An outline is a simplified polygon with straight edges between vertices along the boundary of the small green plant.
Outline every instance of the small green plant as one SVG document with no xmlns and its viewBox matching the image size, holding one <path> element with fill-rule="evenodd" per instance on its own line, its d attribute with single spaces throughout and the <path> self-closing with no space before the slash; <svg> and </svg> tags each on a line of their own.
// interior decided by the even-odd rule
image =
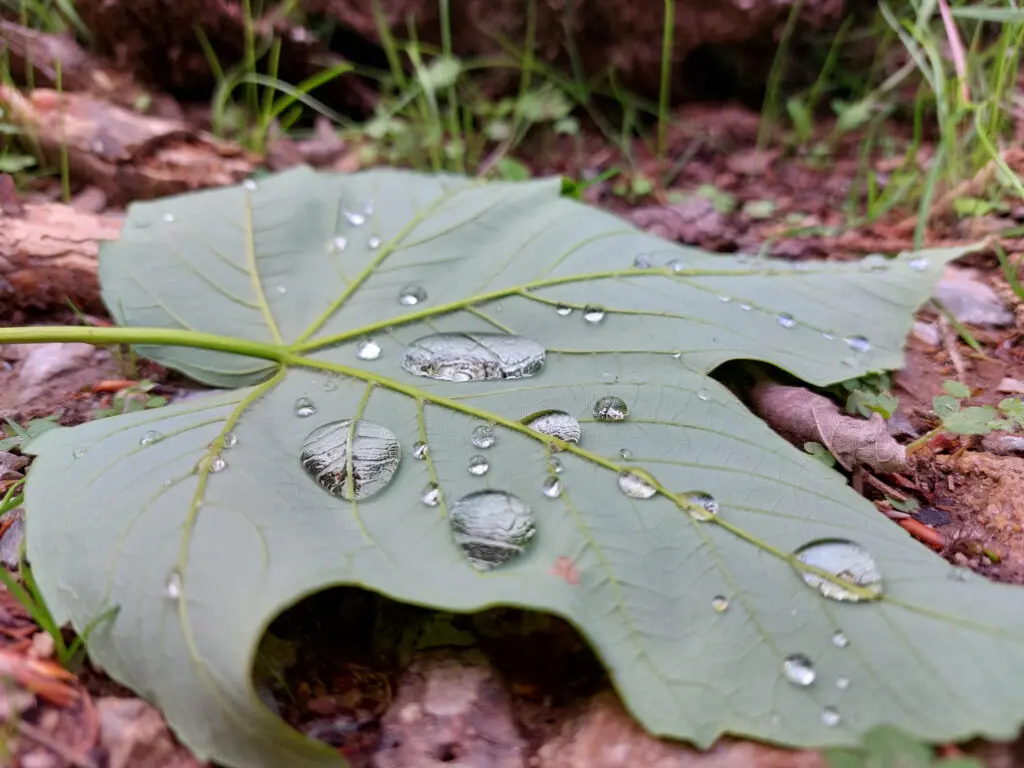
<svg viewBox="0 0 1024 768">
<path fill-rule="evenodd" d="M 167 404 L 167 398 L 159 395 L 150 394 L 157 384 L 145 379 L 137 383 L 118 391 L 113 397 L 111 406 L 107 408 L 94 409 L 92 416 L 96 419 L 136 412 L 161 407 Z"/>
<path fill-rule="evenodd" d="M 982 763 L 975 759 L 966 757 L 942 758 L 936 756 L 932 748 L 922 744 L 897 729 L 886 726 L 880 726 L 867 733 L 861 748 L 826 750 L 825 757 L 830 768 L 983 768 Z"/>
<path fill-rule="evenodd" d="M 30 420 L 24 428 L 7 418 L 0 429 L 5 436 L 0 440 L 0 450 L 5 451 L 20 447 L 36 436 L 59 426 L 57 422 L 61 415 L 60 411 L 45 417 Z"/>
<path fill-rule="evenodd" d="M 908 446 L 908 451 L 925 444 L 937 434 L 948 433 L 963 435 L 985 435 L 997 431 L 1013 432 L 1024 428 L 1024 401 L 1017 398 L 1005 398 L 996 406 L 987 405 L 979 406 L 964 406 L 964 402 L 974 395 L 969 387 L 957 381 L 947 381 L 942 384 L 943 394 L 933 398 L 933 406 L 936 417 L 940 420 L 940 424 Z"/>
<path fill-rule="evenodd" d="M 846 397 L 845 410 L 849 415 L 858 415 L 868 419 L 873 413 L 878 413 L 888 420 L 899 406 L 899 399 L 891 393 L 892 382 L 891 377 L 887 372 L 842 382 L 834 391 L 837 395 Z"/>
</svg>

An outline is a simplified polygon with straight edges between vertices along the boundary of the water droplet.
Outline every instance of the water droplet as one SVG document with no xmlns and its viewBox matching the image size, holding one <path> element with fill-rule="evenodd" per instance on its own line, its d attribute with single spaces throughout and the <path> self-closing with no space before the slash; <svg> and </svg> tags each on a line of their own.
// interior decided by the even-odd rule
<svg viewBox="0 0 1024 768">
<path fill-rule="evenodd" d="M 366 499 L 384 489 L 398 470 L 401 454 L 399 442 L 391 431 L 371 421 L 347 419 L 328 423 L 312 431 L 305 440 L 300 455 L 301 464 L 310 476 L 329 493 L 349 501 Z"/>
<path fill-rule="evenodd" d="M 228 432 L 223 435 L 222 442 L 222 449 L 228 449 L 232 448 L 237 445 L 238 441 L 237 435 L 232 432 Z"/>
<path fill-rule="evenodd" d="M 969 580 L 972 571 L 966 567 L 962 567 L 952 566 L 947 576 L 954 581 L 965 582 Z"/>
<path fill-rule="evenodd" d="M 328 376 L 323 382 L 321 388 L 325 391 L 335 391 L 338 387 L 338 383 L 336 379 L 332 376 Z"/>
<path fill-rule="evenodd" d="M 586 322 L 592 324 L 598 324 L 605 318 L 606 312 L 603 308 L 596 306 L 586 306 L 583 310 L 583 317 Z"/>
<path fill-rule="evenodd" d="M 753 308 L 751 304 L 747 303 L 742 303 L 740 306 L 741 310 L 747 312 L 751 311 Z"/>
<path fill-rule="evenodd" d="M 795 555 L 800 562 L 815 567 L 862 588 L 863 593 L 856 593 L 844 586 L 833 582 L 815 573 L 800 570 L 800 575 L 806 584 L 816 589 L 827 598 L 840 601 L 859 601 L 876 599 L 882 595 L 882 577 L 876 563 L 868 551 L 859 545 L 845 540 L 832 539 L 813 542 L 798 549 Z"/>
<path fill-rule="evenodd" d="M 831 639 L 834 646 L 838 648 L 846 648 L 849 644 L 849 638 L 840 630 L 836 630 L 833 634 Z"/>
<path fill-rule="evenodd" d="M 731 297 L 724 295 L 720 295 L 717 297 L 719 301 L 723 303 L 728 303 L 732 301 Z"/>
<path fill-rule="evenodd" d="M 631 450 L 627 448 L 622 448 L 619 452 L 620 457 L 625 461 L 631 461 L 633 457 L 633 454 Z"/>
<path fill-rule="evenodd" d="M 871 348 L 870 342 L 864 336 L 858 335 L 847 337 L 843 340 L 848 347 L 856 352 L 863 353 L 868 352 Z"/>
<path fill-rule="evenodd" d="M 209 460 L 209 472 L 213 474 L 218 473 L 227 468 L 227 461 L 217 454 Z"/>
<path fill-rule="evenodd" d="M 876 253 L 865 256 L 861 261 L 861 268 L 866 271 L 883 271 L 887 269 L 889 265 L 888 259 L 882 254 Z"/>
<path fill-rule="evenodd" d="M 796 327 L 796 322 L 792 315 L 785 313 L 781 313 L 777 315 L 777 322 L 784 328 L 790 329 Z"/>
<path fill-rule="evenodd" d="M 924 271 L 928 269 L 929 265 L 928 258 L 920 257 L 909 260 L 908 264 L 910 268 L 916 271 Z"/>
<path fill-rule="evenodd" d="M 654 496 L 657 492 L 655 486 L 643 475 L 647 474 L 637 470 L 623 470 L 618 476 L 618 484 L 620 489 L 627 497 L 635 499 L 648 499 Z"/>
<path fill-rule="evenodd" d="M 280 285 L 279 285 L 275 287 L 275 291 L 280 295 L 284 295 L 287 291 L 287 290 L 286 286 Z"/>
<path fill-rule="evenodd" d="M 789 682 L 800 687 L 806 687 L 811 685 L 815 681 L 816 675 L 815 669 L 810 659 L 806 656 L 802 654 L 793 654 L 786 658 L 783 663 L 782 670 L 784 678 Z"/>
<path fill-rule="evenodd" d="M 563 491 L 563 487 L 560 479 L 556 476 L 549 476 L 544 481 L 542 487 L 542 491 L 545 496 L 552 499 L 560 497 Z"/>
<path fill-rule="evenodd" d="M 345 251 L 349 242 L 346 237 L 340 235 L 334 237 L 330 242 L 330 250 L 336 253 L 340 253 Z"/>
<path fill-rule="evenodd" d="M 648 269 L 652 267 L 652 263 L 649 254 L 643 253 L 645 254 L 638 254 L 633 261 L 633 267 L 637 269 Z"/>
<path fill-rule="evenodd" d="M 701 491 L 684 494 L 684 497 L 695 506 L 688 506 L 687 511 L 692 519 L 703 522 L 713 519 L 719 513 L 719 503 L 711 494 Z"/>
<path fill-rule="evenodd" d="M 593 408 L 594 417 L 600 421 L 621 421 L 627 418 L 629 412 L 628 407 L 622 399 L 614 396 L 608 396 L 598 399 Z"/>
<path fill-rule="evenodd" d="M 353 226 L 362 226 L 366 221 L 366 215 L 361 212 L 357 211 L 343 210 L 343 214 L 347 221 Z"/>
<path fill-rule="evenodd" d="M 558 305 L 556 308 L 556 313 L 560 316 L 567 316 L 571 314 L 574 308 L 564 305 Z"/>
<path fill-rule="evenodd" d="M 835 335 L 829 332 L 824 332 L 823 331 L 822 336 L 825 340 L 833 340 L 835 339 Z"/>
<path fill-rule="evenodd" d="M 248 191 L 253 192 L 257 191 L 258 187 L 257 183 L 251 179 L 246 179 L 243 183 L 243 187 Z"/>
<path fill-rule="evenodd" d="M 149 430 L 142 435 L 139 442 L 139 446 L 148 446 L 158 441 L 162 438 L 162 434 L 158 431 L 154 430 Z"/>
<path fill-rule="evenodd" d="M 401 290 L 399 296 L 399 303 L 403 306 L 415 306 L 425 301 L 427 297 L 427 293 L 421 286 L 415 285 L 408 285 Z"/>
<path fill-rule="evenodd" d="M 564 471 L 564 467 L 562 461 L 557 457 L 551 456 L 548 461 L 549 466 L 552 472 L 556 474 L 560 474 Z"/>
<path fill-rule="evenodd" d="M 707 391 L 702 389 L 698 391 L 697 396 L 701 401 L 709 401 L 709 395 Z"/>
<path fill-rule="evenodd" d="M 603 372 L 599 377 L 599 382 L 602 384 L 609 385 L 614 384 L 618 382 L 618 377 L 616 374 L 609 372 Z"/>
<path fill-rule="evenodd" d="M 837 689 L 841 690 L 845 690 L 849 688 L 850 682 L 850 678 L 846 677 L 838 677 L 835 682 Z"/>
<path fill-rule="evenodd" d="M 379 248 L 381 244 L 380 238 L 376 237 L 370 237 L 367 242 L 368 247 L 372 250 Z"/>
<path fill-rule="evenodd" d="M 473 493 L 463 497 L 453 505 L 449 517 L 453 538 L 474 568 L 485 571 L 506 563 L 522 554 L 536 532 L 533 511 L 517 497 L 502 491 L 487 490 Z"/>
<path fill-rule="evenodd" d="M 723 613 L 729 608 L 729 601 L 724 595 L 718 595 L 712 598 L 711 604 L 714 611 L 718 613 Z"/>
<path fill-rule="evenodd" d="M 488 459 L 483 455 L 478 454 L 471 456 L 468 462 L 468 470 L 471 475 L 477 476 L 481 476 L 487 473 L 489 469 L 489 464 Z"/>
<path fill-rule="evenodd" d="M 412 453 L 413 457 L 418 460 L 425 460 L 429 452 L 429 447 L 427 443 L 423 441 L 418 441 L 413 444 Z"/>
<path fill-rule="evenodd" d="M 175 221 L 174 215 L 170 213 L 166 213 L 162 215 L 163 222 L 171 223 Z"/>
<path fill-rule="evenodd" d="M 836 727 L 841 721 L 841 717 L 837 710 L 833 707 L 830 706 L 823 708 L 821 716 L 821 722 L 828 727 Z"/>
<path fill-rule="evenodd" d="M 568 443 L 578 444 L 581 436 L 581 429 L 579 421 L 564 411 L 548 411 L 527 422 L 526 426 L 539 433 L 555 437 Z M 561 450 L 558 446 L 551 445 L 551 450 Z"/>
<path fill-rule="evenodd" d="M 172 571 L 167 580 L 165 588 L 165 593 L 167 597 L 177 600 L 181 597 L 182 591 L 182 579 L 180 574 L 176 571 Z"/>
<path fill-rule="evenodd" d="M 672 358 L 676 360 L 680 360 L 682 356 L 682 352 L 678 350 L 674 350 L 670 353 L 672 357 Z"/>
<path fill-rule="evenodd" d="M 491 425 L 484 424 L 475 427 L 471 434 L 471 442 L 475 447 L 483 449 L 491 448 L 496 443 L 496 433 L 494 429 Z"/>
<path fill-rule="evenodd" d="M 303 397 L 297 399 L 294 404 L 294 411 L 297 417 L 309 417 L 316 413 L 316 408 L 313 402 L 307 398 Z"/>
<path fill-rule="evenodd" d="M 370 361 L 375 360 L 379 358 L 382 350 L 378 343 L 369 338 L 360 342 L 357 346 L 356 354 L 359 359 Z"/>
<path fill-rule="evenodd" d="M 72 451 L 73 458 L 78 459 L 83 457 L 87 452 L 89 448 L 83 447 L 77 447 Z"/>
<path fill-rule="evenodd" d="M 374 211 L 374 201 L 371 199 L 364 202 L 363 207 L 363 212 L 368 216 L 372 215 Z"/>
<path fill-rule="evenodd" d="M 441 496 L 439 486 L 434 483 L 429 483 L 422 491 L 420 499 L 425 506 L 431 507 L 435 507 L 439 505 Z"/>
<path fill-rule="evenodd" d="M 463 382 L 477 380 L 529 378 L 542 370 L 546 359 L 546 350 L 537 342 L 518 336 L 494 333 L 443 333 L 420 337 L 406 348 L 402 363 L 402 368 L 413 375 L 424 376 L 438 380 Z"/>
<path fill-rule="evenodd" d="M 666 267 L 674 273 L 679 273 L 685 270 L 685 266 L 682 261 L 676 260 L 672 260 L 666 263 Z"/>
</svg>

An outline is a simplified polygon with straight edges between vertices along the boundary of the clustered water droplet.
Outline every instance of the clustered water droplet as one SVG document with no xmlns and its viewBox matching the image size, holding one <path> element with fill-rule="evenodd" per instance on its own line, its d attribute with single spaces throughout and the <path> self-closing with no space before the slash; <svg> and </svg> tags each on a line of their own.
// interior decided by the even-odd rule
<svg viewBox="0 0 1024 768">
<path fill-rule="evenodd" d="M 550 411 L 541 414 L 527 422 L 526 426 L 537 432 L 557 438 L 567 443 L 578 444 L 581 437 L 581 427 L 577 419 L 563 411 Z M 562 449 L 552 444 L 551 449 L 556 451 Z"/>
<path fill-rule="evenodd" d="M 486 449 L 490 448 L 496 443 L 497 437 L 494 428 L 488 424 L 485 424 L 476 426 L 472 431 L 470 439 L 475 448 Z"/>
<path fill-rule="evenodd" d="M 856 592 L 841 584 L 831 581 L 816 573 L 799 569 L 803 581 L 827 598 L 839 601 L 860 601 L 877 599 L 882 593 L 882 576 L 873 558 L 867 550 L 853 542 L 836 539 L 830 539 L 810 543 L 797 550 L 795 556 L 800 562 L 819 569 L 860 588 Z"/>
<path fill-rule="evenodd" d="M 628 407 L 624 401 L 620 398 L 615 396 L 606 396 L 597 400 L 593 409 L 594 417 L 600 421 L 621 421 L 627 418 L 629 411 Z"/>
<path fill-rule="evenodd" d="M 536 532 L 533 511 L 517 497 L 504 491 L 485 490 L 469 494 L 455 503 L 450 511 L 449 520 L 454 540 L 473 567 L 481 571 L 486 571 L 506 563 L 523 553 Z"/>
<path fill-rule="evenodd" d="M 427 458 L 429 452 L 429 448 L 427 443 L 423 441 L 418 441 L 413 444 L 412 453 L 414 459 L 423 460 Z"/>
<path fill-rule="evenodd" d="M 382 350 L 379 344 L 375 341 L 371 339 L 366 339 L 359 342 L 356 349 L 356 354 L 359 359 L 369 361 L 377 360 L 380 357 Z"/>
<path fill-rule="evenodd" d="M 294 411 L 297 417 L 308 417 L 314 415 L 316 412 L 315 404 L 309 398 L 301 397 L 294 402 Z"/>
<path fill-rule="evenodd" d="M 477 476 L 481 476 L 487 473 L 489 469 L 489 461 L 484 455 L 480 454 L 472 455 L 468 462 L 468 470 L 471 475 Z"/>
<path fill-rule="evenodd" d="M 543 370 L 546 359 L 546 350 L 535 341 L 519 336 L 494 333 L 442 333 L 421 337 L 406 347 L 402 363 L 403 369 L 409 373 L 438 380 L 464 382 L 478 380 L 529 378 Z"/>
<path fill-rule="evenodd" d="M 777 315 L 777 321 L 783 328 L 790 329 L 794 328 L 796 326 L 796 322 L 792 315 L 785 313 L 781 313 Z"/>
<path fill-rule="evenodd" d="M 713 519 L 719 513 L 719 503 L 711 494 L 701 491 L 684 494 L 686 500 L 692 504 L 686 508 L 692 519 L 703 522 Z"/>
<path fill-rule="evenodd" d="M 305 440 L 300 455 L 300 462 L 308 474 L 329 493 L 349 501 L 366 499 L 384 489 L 396 473 L 401 457 L 400 445 L 394 434 L 384 427 L 369 421 L 348 419 L 328 423 L 312 431 Z"/>
<path fill-rule="evenodd" d="M 785 679 L 792 684 L 802 687 L 808 687 L 816 680 L 816 671 L 813 664 L 809 658 L 802 654 L 792 654 L 785 659 L 782 666 L 782 672 Z"/>
<path fill-rule="evenodd" d="M 717 613 L 724 613 L 729 607 L 729 599 L 722 595 L 716 595 L 711 602 L 713 610 Z"/>
<path fill-rule="evenodd" d="M 563 487 L 561 480 L 556 475 L 546 477 L 542 485 L 542 491 L 545 496 L 552 499 L 558 498 L 562 495 Z"/>
<path fill-rule="evenodd" d="M 618 484 L 620 489 L 627 497 L 635 499 L 648 499 L 654 496 L 657 492 L 655 486 L 645 477 L 645 473 L 639 470 L 624 470 L 618 474 Z"/>
<path fill-rule="evenodd" d="M 399 296 L 399 303 L 403 306 L 414 306 L 424 302 L 427 298 L 427 293 L 420 285 L 408 285 L 401 289 Z"/>
<path fill-rule="evenodd" d="M 162 435 L 159 431 L 153 430 L 149 430 L 142 435 L 139 441 L 139 445 L 144 447 L 155 443 L 161 439 Z"/>
<path fill-rule="evenodd" d="M 583 308 L 583 318 L 587 323 L 596 325 L 604 320 L 606 313 L 604 308 L 597 306 L 590 305 Z"/>
</svg>

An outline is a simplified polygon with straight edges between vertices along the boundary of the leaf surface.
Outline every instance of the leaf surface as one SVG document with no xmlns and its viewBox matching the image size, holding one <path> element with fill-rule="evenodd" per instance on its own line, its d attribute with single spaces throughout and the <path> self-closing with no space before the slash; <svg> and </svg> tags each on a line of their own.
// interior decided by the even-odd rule
<svg viewBox="0 0 1024 768">
<path fill-rule="evenodd" d="M 113 605 L 120 613 L 93 633 L 89 647 L 95 662 L 161 707 L 180 736 L 199 756 L 235 766 L 328 766 L 337 755 L 290 730 L 261 703 L 250 680 L 255 648 L 269 622 L 289 605 L 330 585 L 355 584 L 401 600 L 462 612 L 509 604 L 563 615 L 594 644 L 630 709 L 650 731 L 708 745 L 724 731 L 800 746 L 851 745 L 875 724 L 890 723 L 920 738 L 948 740 L 975 733 L 1008 737 L 1024 716 L 1024 692 L 1004 671 L 1024 664 L 1024 607 L 1017 589 L 950 577 L 951 570 L 844 485 L 840 476 L 779 438 L 706 373 L 728 359 L 766 360 L 818 385 L 898 366 L 911 316 L 956 250 L 903 255 L 876 272 L 859 265 L 798 265 L 707 254 L 640 233 L 615 217 L 559 197 L 558 181 L 493 184 L 383 170 L 344 176 L 297 170 L 259 181 L 259 186 L 201 193 L 133 206 L 122 239 L 100 255 L 104 297 L 121 325 L 188 329 L 271 344 L 287 353 L 286 365 L 215 351 L 178 347 L 146 347 L 146 355 L 226 391 L 165 408 L 48 432 L 30 446 L 39 456 L 28 479 L 28 548 L 38 582 L 56 618 L 80 629 Z M 397 435 L 402 456 L 393 479 L 373 497 L 351 502 L 327 494 L 300 466 L 299 455 L 312 429 L 339 419 L 366 419 Z M 546 367 L 532 378 L 455 382 L 413 376 L 400 366 L 407 344 L 435 332 L 517 333 L 546 347 Z M 537 532 L 522 555 L 487 573 L 473 569 L 453 540 L 447 516 L 459 499 L 484 488 L 512 493 L 534 512 Z M 867 548 L 885 578 L 882 599 L 854 604 L 826 600 L 793 569 L 791 553 L 809 542 L 837 537 Z M 520 421 L 546 408 L 566 411 L 582 424 L 581 444 L 560 452 L 562 495 L 543 493 L 555 444 Z M 642 501 L 620 493 L 618 474 L 629 467 L 645 471 L 660 492 Z M 721 508 L 714 522 L 696 522 L 678 493 L 710 492 Z M 808 656 L 817 674 L 804 688 L 786 681 L 782 663 L 795 653 Z M 596 421 L 593 406 L 603 396 L 620 397 L 630 409 L 623 422 Z M 486 450 L 472 446 L 473 429 L 493 423 L 497 441 Z M 442 503 L 431 508 L 420 501 L 429 482 L 438 484 Z M 485 455 L 489 470 L 474 476 L 467 468 L 472 455 Z M 412 306 L 399 301 L 414 287 L 426 295 Z M 426 460 L 412 457 L 417 440 L 430 445 Z M 296 415 L 305 398 L 316 413 Z"/>
</svg>

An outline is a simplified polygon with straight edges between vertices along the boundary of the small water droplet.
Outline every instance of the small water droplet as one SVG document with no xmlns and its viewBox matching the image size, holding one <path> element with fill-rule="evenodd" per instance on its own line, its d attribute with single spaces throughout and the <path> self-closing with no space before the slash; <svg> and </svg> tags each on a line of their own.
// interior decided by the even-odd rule
<svg viewBox="0 0 1024 768">
<path fill-rule="evenodd" d="M 652 263 L 650 259 L 650 254 L 643 253 L 636 256 L 633 262 L 633 267 L 637 269 L 648 269 L 652 267 Z"/>
<path fill-rule="evenodd" d="M 838 648 L 846 648 L 849 644 L 849 638 L 840 630 L 836 630 L 832 636 L 832 644 Z"/>
<path fill-rule="evenodd" d="M 253 192 L 257 191 L 258 187 L 257 183 L 251 179 L 246 179 L 243 183 L 243 187 L 248 191 Z"/>
<path fill-rule="evenodd" d="M 720 295 L 717 297 L 719 301 L 723 303 L 727 303 L 731 302 L 732 298 L 726 295 Z"/>
<path fill-rule="evenodd" d="M 429 452 L 429 447 L 427 443 L 423 441 L 418 441 L 413 444 L 412 453 L 413 457 L 418 460 L 425 460 Z"/>
<path fill-rule="evenodd" d="M 796 322 L 792 315 L 785 313 L 781 313 L 777 315 L 777 322 L 784 328 L 791 329 L 796 326 Z"/>
<path fill-rule="evenodd" d="M 729 601 L 724 595 L 718 595 L 712 598 L 711 604 L 714 611 L 718 613 L 724 613 L 729 607 Z"/>
<path fill-rule="evenodd" d="M 627 418 L 629 411 L 628 407 L 622 399 L 614 396 L 608 396 L 598 399 L 593 408 L 594 417 L 600 421 L 621 421 Z"/>
<path fill-rule="evenodd" d="M 829 706 L 822 709 L 821 722 L 828 727 L 834 727 L 840 724 L 841 720 L 841 716 L 834 707 Z"/>
<path fill-rule="evenodd" d="M 496 443 L 496 433 L 494 429 L 491 425 L 484 424 L 475 427 L 471 434 L 471 442 L 475 447 L 483 449 L 491 448 Z"/>
<path fill-rule="evenodd" d="M 415 306 L 425 301 L 427 297 L 426 291 L 420 285 L 408 285 L 401 290 L 399 296 L 399 303 L 403 306 Z"/>
<path fill-rule="evenodd" d="M 549 466 L 552 472 L 556 474 L 560 474 L 564 471 L 564 467 L 562 462 L 560 458 L 553 456 L 548 459 Z"/>
<path fill-rule="evenodd" d="M 377 360 L 380 356 L 382 350 L 378 343 L 371 339 L 367 339 L 362 341 L 357 345 L 356 354 L 359 359 L 368 361 Z"/>
<path fill-rule="evenodd" d="M 167 597 L 176 600 L 180 598 L 182 593 L 182 579 L 180 574 L 176 571 L 172 571 L 167 580 L 165 587 L 165 593 Z"/>
<path fill-rule="evenodd" d="M 583 317 L 586 322 L 592 324 L 598 324 L 604 320 L 606 313 L 603 308 L 596 306 L 586 306 L 583 310 Z"/>
<path fill-rule="evenodd" d="M 701 401 L 709 401 L 709 395 L 707 391 L 702 389 L 698 391 L 697 396 Z"/>
<path fill-rule="evenodd" d="M 148 446 L 158 441 L 162 438 L 162 434 L 158 431 L 154 430 L 149 430 L 142 435 L 139 442 L 139 446 Z"/>
<path fill-rule="evenodd" d="M 468 462 L 468 470 L 471 475 L 477 476 L 481 476 L 487 473 L 490 467 L 488 460 L 484 455 L 477 454 L 472 456 L 471 456 Z"/>
<path fill-rule="evenodd" d="M 573 312 L 573 308 L 569 306 L 565 305 L 558 305 L 556 308 L 556 313 L 560 316 L 568 316 Z"/>
<path fill-rule="evenodd" d="M 687 511 L 692 519 L 703 522 L 713 519 L 719 512 L 719 503 L 711 494 L 701 491 L 697 491 L 683 494 L 686 500 L 696 506 L 687 506 Z"/>
<path fill-rule="evenodd" d="M 616 374 L 609 372 L 603 372 L 599 377 L 599 382 L 602 384 L 609 385 L 614 384 L 618 382 L 618 377 Z"/>
<path fill-rule="evenodd" d="M 390 430 L 371 421 L 346 419 L 325 424 L 312 431 L 305 439 L 300 455 L 300 462 L 310 477 L 330 494 L 349 501 L 366 499 L 383 490 L 395 475 L 401 459 L 401 450 L 398 440 Z"/>
<path fill-rule="evenodd" d="M 666 263 L 666 267 L 674 273 L 679 273 L 685 270 L 685 266 L 683 262 L 679 260 L 672 260 Z"/>
<path fill-rule="evenodd" d="M 972 571 L 966 567 L 962 567 L 952 566 L 947 576 L 954 581 L 965 582 L 969 580 Z"/>
<path fill-rule="evenodd" d="M 340 253 L 345 251 L 349 242 L 346 237 L 339 235 L 333 238 L 330 242 L 330 250 L 336 253 Z"/>
<path fill-rule="evenodd" d="M 325 391 L 335 391 L 338 387 L 338 383 L 336 379 L 332 376 L 328 376 L 322 383 L 321 388 Z"/>
<path fill-rule="evenodd" d="M 429 483 L 423 490 L 420 497 L 421 503 L 429 507 L 435 507 L 439 505 L 441 496 L 439 486 L 434 483 Z"/>
<path fill-rule="evenodd" d="M 485 490 L 473 493 L 463 497 L 453 505 L 449 517 L 453 538 L 471 565 L 478 570 L 486 571 L 506 563 L 523 553 L 526 547 L 536 534 L 534 515 L 531 509 L 516 496 L 502 491 Z"/>
<path fill-rule="evenodd" d="M 631 450 L 627 448 L 623 448 L 618 452 L 622 460 L 628 461 L 632 460 L 633 454 Z"/>
<path fill-rule="evenodd" d="M 866 549 L 850 541 L 830 539 L 810 543 L 797 550 L 795 556 L 800 562 L 820 569 L 836 577 L 862 588 L 862 593 L 856 593 L 844 586 L 828 580 L 812 572 L 800 570 L 800 576 L 807 585 L 814 588 L 827 598 L 839 601 L 859 601 L 876 599 L 882 595 L 882 576 L 873 558 Z"/>
<path fill-rule="evenodd" d="M 751 304 L 747 303 L 742 303 L 740 306 L 741 310 L 747 312 L 751 311 L 753 308 Z"/>
<path fill-rule="evenodd" d="M 366 221 L 366 215 L 361 212 L 357 211 L 343 210 L 343 214 L 347 221 L 353 226 L 362 226 Z"/>
<path fill-rule="evenodd" d="M 421 337 L 406 348 L 402 363 L 403 369 L 409 373 L 438 380 L 464 382 L 478 380 L 529 378 L 543 370 L 546 359 L 546 350 L 535 341 L 519 336 L 494 333 L 442 333 Z"/>
<path fill-rule="evenodd" d="M 678 350 L 674 350 L 670 353 L 672 357 L 672 358 L 676 360 L 680 360 L 682 356 L 682 352 Z"/>
<path fill-rule="evenodd" d="M 782 670 L 784 678 L 789 682 L 800 687 L 808 687 L 816 680 L 816 671 L 810 659 L 806 656 L 802 654 L 793 654 L 786 658 L 783 663 Z"/>
<path fill-rule="evenodd" d="M 840 690 L 845 690 L 849 688 L 850 682 L 850 678 L 846 677 L 840 677 L 836 679 L 836 687 Z"/>
<path fill-rule="evenodd" d="M 283 285 L 279 285 L 275 287 L 275 292 L 279 294 L 279 295 L 283 295 L 287 292 L 287 288 Z"/>
<path fill-rule="evenodd" d="M 163 222 L 171 223 L 175 221 L 175 216 L 170 213 L 166 213 L 162 215 Z"/>
<path fill-rule="evenodd" d="M 627 497 L 635 499 L 648 499 L 654 496 L 657 492 L 655 486 L 643 475 L 647 474 L 637 470 L 624 470 L 618 474 L 618 484 L 620 489 Z"/>
<path fill-rule="evenodd" d="M 871 348 L 870 342 L 866 337 L 859 335 L 847 337 L 843 340 L 848 347 L 856 352 L 863 353 L 868 352 Z"/>
<path fill-rule="evenodd" d="M 918 257 L 910 260 L 908 264 L 910 268 L 916 271 L 924 271 L 928 269 L 929 265 L 928 259 L 923 257 Z"/>
<path fill-rule="evenodd" d="M 581 436 L 581 429 L 579 421 L 564 411 L 550 411 L 539 415 L 526 424 L 529 428 L 539 433 L 555 437 L 568 443 L 578 444 Z M 554 451 L 561 450 L 558 446 L 552 445 L 550 449 Z"/>
<path fill-rule="evenodd" d="M 560 497 L 563 491 L 563 487 L 560 479 L 556 476 L 549 476 L 544 481 L 542 487 L 542 491 L 545 496 L 552 499 Z"/>
<path fill-rule="evenodd" d="M 876 253 L 865 256 L 861 261 L 861 268 L 866 271 L 883 271 L 889 268 L 889 260 L 882 254 Z"/>
<path fill-rule="evenodd" d="M 232 448 L 237 445 L 238 441 L 237 435 L 232 432 L 226 432 L 222 438 L 222 449 L 228 449 Z"/>
<path fill-rule="evenodd" d="M 376 237 L 370 237 L 367 242 L 368 248 L 374 250 L 380 247 L 381 243 L 380 238 Z"/>
<path fill-rule="evenodd" d="M 73 458 L 78 459 L 83 457 L 87 452 L 89 448 L 83 447 L 77 447 L 72 451 Z"/>
<path fill-rule="evenodd" d="M 212 474 L 218 473 L 227 468 L 227 461 L 217 454 L 209 460 L 209 472 Z"/>
<path fill-rule="evenodd" d="M 824 332 L 823 331 L 822 336 L 825 340 L 834 340 L 836 336 L 832 333 L 828 332 Z"/>
<path fill-rule="evenodd" d="M 303 397 L 297 399 L 294 404 L 294 411 L 296 416 L 303 417 L 309 417 L 316 413 L 316 408 L 314 403 L 308 398 Z"/>
</svg>

